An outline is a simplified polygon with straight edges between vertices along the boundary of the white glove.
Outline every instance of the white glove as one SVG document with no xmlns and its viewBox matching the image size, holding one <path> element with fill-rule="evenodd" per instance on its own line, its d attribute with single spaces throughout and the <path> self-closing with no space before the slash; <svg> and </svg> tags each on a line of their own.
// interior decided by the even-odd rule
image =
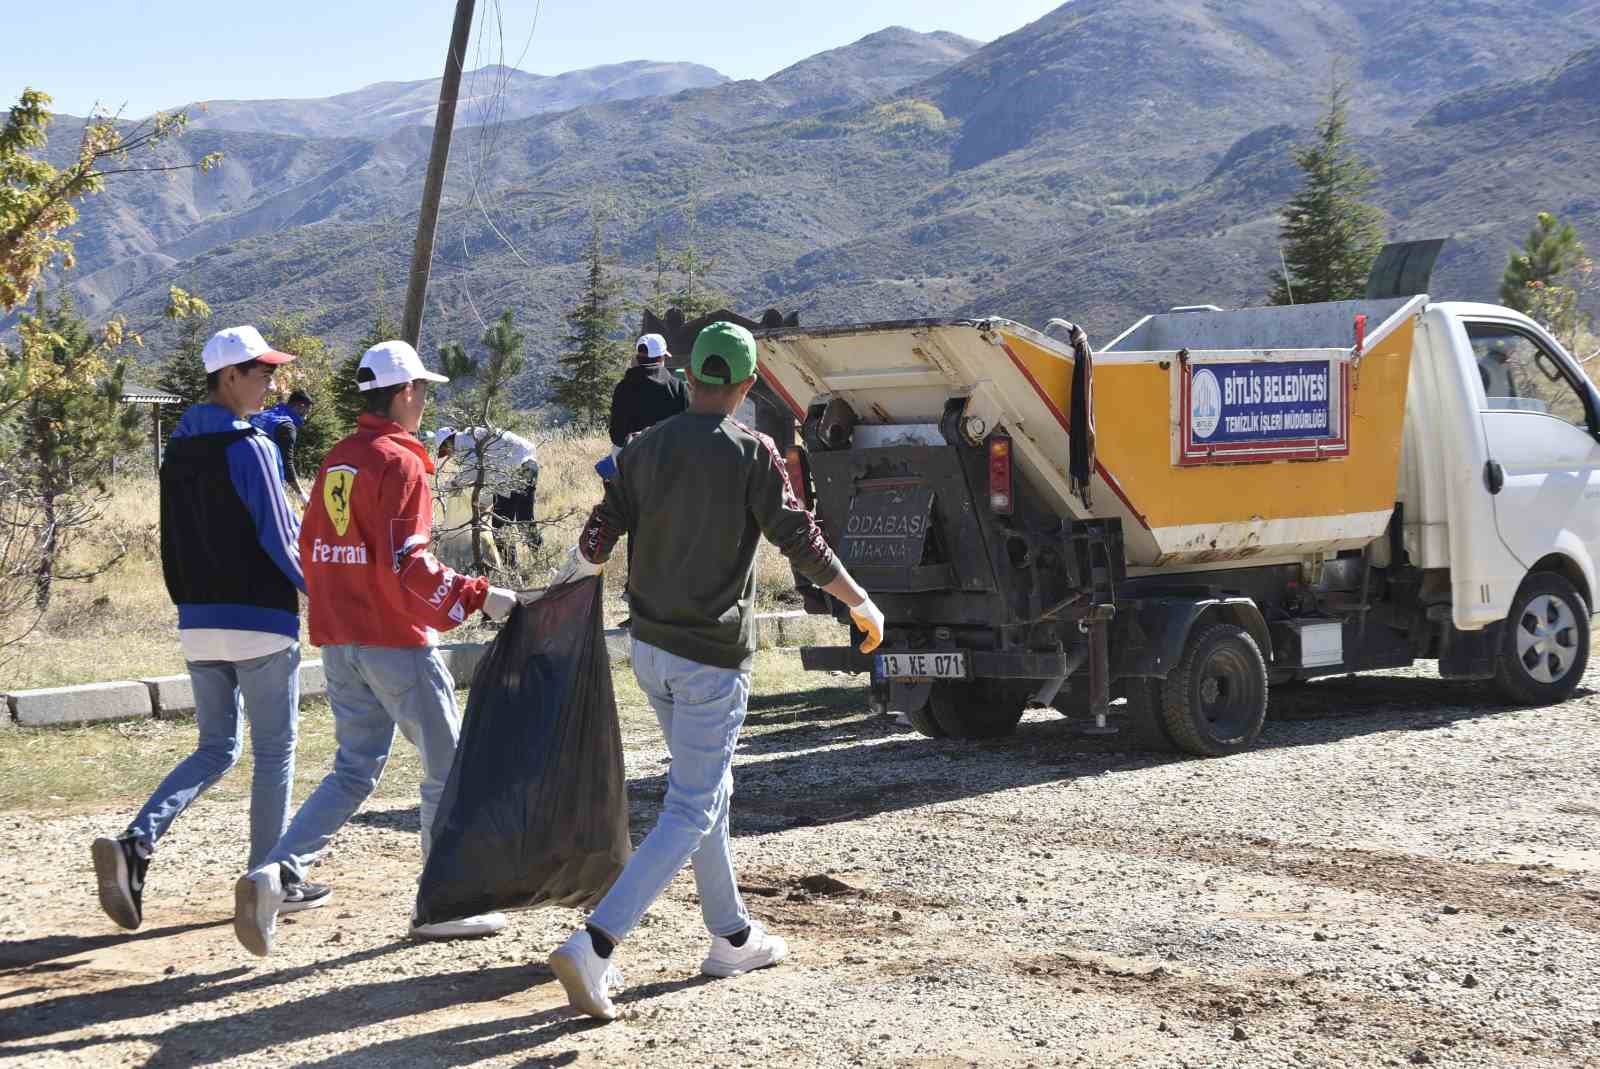
<svg viewBox="0 0 1600 1069">
<path fill-rule="evenodd" d="M 505 620 L 509 615 L 511 611 L 518 603 L 518 598 L 515 592 L 509 589 L 490 586 L 482 610 L 483 614 L 491 620 L 498 622 Z"/>
<path fill-rule="evenodd" d="M 850 609 L 851 619 L 866 636 L 859 648 L 861 653 L 870 653 L 882 643 L 885 620 L 882 612 L 871 599 L 867 598 L 858 605 Z"/>
<path fill-rule="evenodd" d="M 572 547 L 564 563 L 558 568 L 549 581 L 548 586 L 553 587 L 601 574 L 603 565 L 590 562 L 577 547 Z"/>
</svg>

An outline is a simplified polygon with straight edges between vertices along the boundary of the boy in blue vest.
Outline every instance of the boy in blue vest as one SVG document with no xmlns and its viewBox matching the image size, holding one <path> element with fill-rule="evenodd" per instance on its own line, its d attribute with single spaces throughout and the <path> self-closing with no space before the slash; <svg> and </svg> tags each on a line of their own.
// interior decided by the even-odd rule
<svg viewBox="0 0 1600 1069">
<path fill-rule="evenodd" d="M 297 730 L 300 661 L 298 595 L 306 591 L 297 542 L 299 525 L 282 491 L 278 448 L 245 417 L 259 409 L 277 368 L 296 358 L 271 349 L 253 326 L 240 326 L 217 332 L 203 348 L 209 397 L 184 413 L 172 435 L 160 469 L 162 565 L 167 589 L 178 610 L 179 637 L 193 686 L 198 748 L 169 773 L 121 836 L 95 839 L 91 851 L 102 909 L 122 928 L 139 928 L 146 871 L 159 840 L 183 811 L 236 763 L 242 751 L 242 724 L 248 719 L 254 764 L 251 794 L 249 866 L 256 867 L 276 844 L 287 826 Z M 329 888 L 306 881 L 293 886 L 285 909 L 296 910 L 327 904 Z"/>
</svg>

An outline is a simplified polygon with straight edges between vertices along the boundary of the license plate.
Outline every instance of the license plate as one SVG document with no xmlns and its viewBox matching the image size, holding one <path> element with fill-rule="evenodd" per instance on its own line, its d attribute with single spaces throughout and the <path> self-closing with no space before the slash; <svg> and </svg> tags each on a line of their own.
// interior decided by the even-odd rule
<svg viewBox="0 0 1600 1069">
<path fill-rule="evenodd" d="M 880 678 L 893 679 L 918 678 L 952 678 L 963 679 L 968 677 L 964 653 L 923 652 L 876 654 L 877 673 Z"/>
</svg>

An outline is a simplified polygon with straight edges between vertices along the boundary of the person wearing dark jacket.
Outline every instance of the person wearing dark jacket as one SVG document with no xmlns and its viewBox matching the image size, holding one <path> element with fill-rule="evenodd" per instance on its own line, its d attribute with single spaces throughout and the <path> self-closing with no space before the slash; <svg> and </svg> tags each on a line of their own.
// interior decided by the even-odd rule
<svg viewBox="0 0 1600 1069">
<path fill-rule="evenodd" d="M 286 401 L 249 417 L 249 422 L 272 439 L 280 454 L 280 476 L 289 487 L 302 509 L 307 506 L 308 500 L 299 482 L 296 466 L 296 449 L 299 433 L 313 404 L 312 397 L 302 389 L 294 389 Z"/>
<path fill-rule="evenodd" d="M 756 639 L 754 612 L 754 560 L 762 536 L 772 541 L 800 573 L 845 604 L 864 636 L 861 652 L 871 652 L 882 639 L 884 617 L 835 556 L 814 520 L 796 498 L 775 443 L 730 418 L 756 382 L 756 344 L 747 329 L 720 321 L 701 330 L 691 353 L 691 407 L 631 439 L 618 457 L 617 470 L 553 584 L 598 573 L 624 531 L 636 542 L 629 573 L 633 670 L 657 717 L 671 756 L 666 793 L 657 822 L 590 917 L 551 957 L 550 964 L 575 1010 L 606 1020 L 618 1015 L 609 993 L 620 981 L 611 953 L 686 863 L 691 864 L 711 947 L 700 968 L 707 976 L 734 977 L 784 960 L 787 943 L 748 914 L 734 874 L 728 831 L 733 756 L 747 707 Z"/>
<path fill-rule="evenodd" d="M 300 527 L 284 496 L 276 445 L 244 417 L 259 409 L 277 367 L 296 358 L 270 349 L 253 326 L 218 331 L 202 349 L 210 397 L 184 413 L 174 431 L 160 468 L 161 552 L 165 585 L 178 610 L 179 637 L 191 680 L 199 738 L 196 750 L 169 773 L 121 836 L 95 839 L 91 850 L 102 908 L 120 927 L 140 927 L 145 875 L 158 841 L 182 812 L 236 763 L 242 750 L 241 724 L 248 719 L 254 762 L 251 793 L 249 865 L 261 863 L 287 827 L 297 728 L 300 662 L 298 596 L 306 590 L 297 541 Z M 289 908 L 299 910 L 327 903 L 328 888 L 305 881 L 291 888 Z"/>
<path fill-rule="evenodd" d="M 667 370 L 665 360 L 668 355 L 665 339 L 659 334 L 651 333 L 638 338 L 635 362 L 614 389 L 608 430 L 614 446 L 620 449 L 631 436 L 685 410 L 689 405 L 685 384 Z"/>
</svg>

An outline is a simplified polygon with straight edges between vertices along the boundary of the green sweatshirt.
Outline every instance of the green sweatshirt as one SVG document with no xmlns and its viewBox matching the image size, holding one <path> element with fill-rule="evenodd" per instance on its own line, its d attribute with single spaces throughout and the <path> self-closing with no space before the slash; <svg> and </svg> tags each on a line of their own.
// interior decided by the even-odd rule
<svg viewBox="0 0 1600 1069">
<path fill-rule="evenodd" d="M 749 669 L 757 642 L 754 614 L 754 557 L 763 533 L 805 577 L 822 587 L 843 572 L 819 528 L 794 495 L 784 464 L 772 440 L 727 417 L 686 411 L 634 436 L 617 457 L 618 472 L 580 535 L 579 550 L 593 563 L 605 562 L 621 534 L 629 532 L 632 542 L 628 587 L 633 637 L 684 658 L 716 667 Z"/>
</svg>

